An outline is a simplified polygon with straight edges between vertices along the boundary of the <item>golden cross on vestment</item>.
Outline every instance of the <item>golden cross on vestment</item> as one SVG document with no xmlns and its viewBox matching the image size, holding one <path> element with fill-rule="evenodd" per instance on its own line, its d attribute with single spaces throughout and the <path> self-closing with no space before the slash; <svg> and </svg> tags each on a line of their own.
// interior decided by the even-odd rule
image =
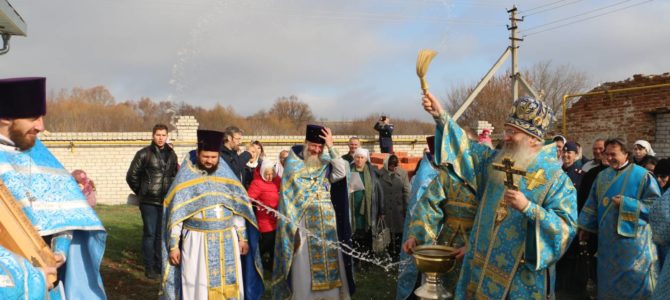
<svg viewBox="0 0 670 300">
<path fill-rule="evenodd" d="M 514 183 L 513 174 L 524 176 L 526 175 L 526 171 L 518 169 L 513 168 L 515 162 L 507 157 L 502 160 L 502 164 L 493 163 L 493 168 L 496 170 L 501 171 L 506 173 L 506 179 L 504 183 L 507 188 L 513 190 L 519 190 L 518 186 Z"/>
<path fill-rule="evenodd" d="M 527 187 L 530 191 L 537 187 L 546 183 L 546 181 L 544 177 L 544 169 L 540 169 L 534 173 L 532 173 L 528 174 L 525 178 L 527 179 L 528 183 Z"/>
</svg>

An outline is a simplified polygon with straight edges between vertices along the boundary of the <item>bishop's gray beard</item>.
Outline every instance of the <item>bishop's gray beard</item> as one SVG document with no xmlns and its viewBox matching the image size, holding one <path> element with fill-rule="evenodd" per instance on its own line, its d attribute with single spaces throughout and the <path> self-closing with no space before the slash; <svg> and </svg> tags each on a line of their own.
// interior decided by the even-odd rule
<svg viewBox="0 0 670 300">
<path fill-rule="evenodd" d="M 313 171 L 319 169 L 323 166 L 323 163 L 318 155 L 312 155 L 306 148 L 303 152 L 304 158 L 304 164 L 308 171 Z"/>
<path fill-rule="evenodd" d="M 502 150 L 497 153 L 493 161 L 495 163 L 502 164 L 503 159 L 508 158 L 514 162 L 513 168 L 526 171 L 530 165 L 535 159 L 538 153 L 526 145 L 531 137 L 526 137 L 517 144 L 505 144 Z M 507 177 L 506 173 L 498 170 L 492 170 L 488 180 L 493 183 L 503 185 Z M 514 182 L 518 185 L 518 176 L 516 174 Z"/>
</svg>

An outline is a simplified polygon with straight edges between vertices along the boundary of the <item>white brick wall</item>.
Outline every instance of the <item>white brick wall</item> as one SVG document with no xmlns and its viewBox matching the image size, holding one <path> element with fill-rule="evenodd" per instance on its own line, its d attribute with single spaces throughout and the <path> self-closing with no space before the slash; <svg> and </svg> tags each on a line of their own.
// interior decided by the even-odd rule
<svg viewBox="0 0 670 300">
<path fill-rule="evenodd" d="M 137 151 L 151 143 L 151 132 L 134 132 L 112 133 L 93 132 L 83 133 L 76 133 L 49 133 L 40 137 L 43 142 L 68 170 L 82 169 L 86 171 L 88 175 L 95 183 L 97 188 L 98 202 L 104 204 L 118 204 L 126 202 L 128 196 L 131 192 L 125 181 L 125 176 L 129 165 Z M 181 116 L 176 123 L 178 129 L 169 135 L 174 144 L 180 163 L 188 152 L 195 148 L 196 132 L 199 124 L 193 116 Z M 279 152 L 284 149 L 289 149 L 293 144 L 304 142 L 304 136 L 244 136 L 243 140 L 247 141 L 258 140 L 263 144 L 267 159 L 277 160 Z M 424 135 L 413 135 L 411 136 L 394 136 L 394 151 L 408 152 L 411 156 L 420 156 L 426 146 Z M 363 147 L 373 152 L 380 152 L 376 136 L 360 136 Z M 348 151 L 347 145 L 349 136 L 335 136 L 335 146 L 342 156 Z"/>
</svg>

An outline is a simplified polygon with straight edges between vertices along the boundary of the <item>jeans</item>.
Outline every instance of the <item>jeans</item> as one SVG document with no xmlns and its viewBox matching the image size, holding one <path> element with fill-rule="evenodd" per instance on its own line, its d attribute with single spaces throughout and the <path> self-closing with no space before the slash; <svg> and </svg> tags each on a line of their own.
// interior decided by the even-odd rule
<svg viewBox="0 0 670 300">
<path fill-rule="evenodd" d="M 149 204 L 139 204 L 143 222 L 142 251 L 145 269 L 145 272 L 152 272 L 152 271 L 160 273 L 162 260 L 161 255 L 161 239 L 163 207 Z"/>
</svg>

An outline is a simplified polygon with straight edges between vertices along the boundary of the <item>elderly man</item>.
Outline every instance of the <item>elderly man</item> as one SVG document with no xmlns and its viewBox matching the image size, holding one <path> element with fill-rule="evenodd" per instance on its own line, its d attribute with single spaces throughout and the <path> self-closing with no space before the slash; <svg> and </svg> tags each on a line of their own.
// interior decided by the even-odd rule
<svg viewBox="0 0 670 300">
<path fill-rule="evenodd" d="M 604 158 L 604 154 L 603 153 L 605 149 L 604 144 L 605 140 L 601 138 L 597 138 L 593 143 L 592 148 L 593 159 L 585 163 L 582 167 L 582 169 L 585 173 L 594 168 L 603 164 Z"/>
<path fill-rule="evenodd" d="M 197 130 L 198 145 L 196 151 L 192 151 L 184 161 L 165 200 L 163 248 L 163 264 L 164 268 L 161 299 L 260 299 L 264 289 L 260 270 L 262 270 L 258 248 L 259 234 L 255 216 L 247 193 L 228 166 L 219 157 L 223 136 L 222 132 L 207 130 Z"/>
<path fill-rule="evenodd" d="M 50 293 L 50 299 L 59 299 L 63 296 L 69 299 L 102 299 L 106 298 L 99 270 L 105 247 L 106 233 L 94 210 L 90 207 L 71 175 L 38 139 L 37 134 L 44 129 L 43 117 L 46 113 L 46 78 L 14 78 L 0 80 L 0 169 L 0 179 L 23 209 L 29 219 L 44 239 L 48 241 L 58 261 L 58 273 L 60 281 Z M 12 282 L 7 276 L 0 280 L 4 286 Z M 13 285 L 18 289 L 26 286 Z"/>
<path fill-rule="evenodd" d="M 352 225 L 353 239 L 360 251 L 365 252 L 371 250 L 372 232 L 376 231 L 377 225 L 380 217 L 384 215 L 384 199 L 379 180 L 379 175 L 377 170 L 369 161 L 369 151 L 359 147 L 354 153 L 353 157 L 354 159 L 350 166 L 351 172 L 349 187 L 349 201 L 350 213 L 352 217 Z"/>
<path fill-rule="evenodd" d="M 661 195 L 659 186 L 652 174 L 642 167 L 634 164 L 624 141 L 620 139 L 610 139 L 605 142 L 605 155 L 609 163 L 610 167 L 599 174 L 579 217 L 580 240 L 586 240 L 590 234 L 597 234 L 598 243 L 597 274 L 598 297 L 604 299 L 647 299 L 652 296 L 659 269 L 656 247 L 652 242 L 652 234 L 649 222 L 649 214 L 652 203 Z"/>
<path fill-rule="evenodd" d="M 435 159 L 441 164 L 448 163 L 453 167 L 454 174 L 473 189 L 478 206 L 477 217 L 474 222 L 455 295 L 456 299 L 488 298 L 493 299 L 545 299 L 553 294 L 551 280 L 554 276 L 553 266 L 566 250 L 575 233 L 576 204 L 574 187 L 557 162 L 556 146 L 552 144 L 543 147 L 542 140 L 552 118 L 552 113 L 546 103 L 524 96 L 513 103 L 513 109 L 505 125 L 503 150 L 497 151 L 467 139 L 466 133 L 442 108 L 438 100 L 428 92 L 423 99 L 423 107 L 437 122 L 436 140 L 440 146 Z"/>
<path fill-rule="evenodd" d="M 346 189 L 346 163 L 339 155 L 333 145 L 333 139 L 330 129 L 315 125 L 307 125 L 305 144 L 293 146 L 286 160 L 279 207 L 280 214 L 286 217 L 278 220 L 272 280 L 272 299 L 349 299 L 355 288 L 351 266 L 351 258 L 342 253 L 342 249 L 350 249 L 351 230 L 349 221 L 348 204 Z"/>
<path fill-rule="evenodd" d="M 354 153 L 359 147 L 360 149 L 360 140 L 357 136 L 353 136 L 349 138 L 348 144 L 349 152 L 341 157 L 349 163 L 352 163 L 354 159 Z"/>
</svg>

